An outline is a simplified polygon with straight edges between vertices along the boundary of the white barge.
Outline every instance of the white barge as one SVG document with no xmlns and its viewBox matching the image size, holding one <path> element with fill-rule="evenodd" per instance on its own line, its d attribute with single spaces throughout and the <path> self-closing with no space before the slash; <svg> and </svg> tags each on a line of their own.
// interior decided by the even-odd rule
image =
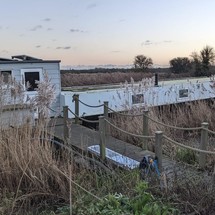
<svg viewBox="0 0 215 215">
<path fill-rule="evenodd" d="M 46 72 L 55 88 L 55 99 L 50 108 L 49 117 L 62 115 L 63 106 L 68 106 L 71 111 L 75 112 L 75 104 L 73 101 L 73 95 L 78 94 L 81 101 L 91 106 L 95 106 L 100 105 L 107 101 L 110 108 L 116 111 L 121 111 L 129 109 L 133 107 L 146 107 L 159 106 L 184 102 L 214 98 L 215 96 L 215 77 L 207 78 L 192 78 L 185 80 L 176 80 L 157 82 L 155 83 L 154 76 L 150 79 L 145 79 L 137 83 L 126 83 L 118 85 L 92 86 L 61 88 L 60 64 L 60 60 L 44 60 L 24 55 L 19 55 L 14 57 L 13 55 L 11 59 L 0 58 L 0 73 L 6 82 L 9 74 L 11 76 L 17 81 L 23 85 L 24 93 L 24 103 L 27 103 L 27 98 L 37 96 L 37 81 L 44 81 L 44 72 Z M 79 108 L 79 112 L 80 116 L 85 116 L 98 115 L 103 113 L 103 107 L 95 108 L 88 107 L 80 103 Z M 11 105 L 18 104 L 18 101 L 9 99 L 7 105 Z M 2 121 L 6 121 L 7 117 L 10 113 L 7 108 L 6 116 L 1 115 Z M 32 86 L 29 88 L 25 87 L 28 82 Z M 69 113 L 69 118 L 74 118 L 73 114 Z M 38 114 L 34 114 L 35 117 Z"/>
<path fill-rule="evenodd" d="M 72 98 L 75 94 L 79 94 L 79 100 L 91 106 L 102 105 L 104 101 L 108 101 L 108 106 L 112 109 L 116 111 L 121 111 L 135 107 L 144 107 L 146 108 L 154 106 L 159 106 L 180 103 L 191 101 L 215 98 L 215 82 L 214 77 L 209 78 L 193 78 L 185 80 L 178 80 L 164 81 L 160 82 L 156 87 L 154 84 L 154 78 L 150 79 L 145 79 L 138 83 L 118 85 L 119 86 L 113 85 L 98 87 L 93 87 L 64 88 L 61 92 L 61 105 L 63 106 L 67 105 L 74 113 L 75 109 L 75 105 Z M 95 108 L 91 108 L 79 103 L 79 112 L 80 116 L 86 116 L 102 114 L 103 112 L 103 107 Z M 70 113 L 69 118 L 74 116 Z"/>
</svg>

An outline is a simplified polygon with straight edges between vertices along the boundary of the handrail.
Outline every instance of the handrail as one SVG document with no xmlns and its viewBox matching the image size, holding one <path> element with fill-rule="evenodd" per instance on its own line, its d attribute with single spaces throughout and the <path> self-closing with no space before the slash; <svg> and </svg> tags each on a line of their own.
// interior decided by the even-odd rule
<svg viewBox="0 0 215 215">
<path fill-rule="evenodd" d="M 109 110 L 116 114 L 123 116 L 135 117 L 139 116 L 143 116 L 144 114 L 145 113 L 135 114 L 125 114 L 118 112 L 117 112 L 109 107 L 107 107 Z"/>
<path fill-rule="evenodd" d="M 215 132 L 209 129 L 202 127 L 202 129 L 209 132 L 210 133 L 211 133 L 215 135 Z"/>
<path fill-rule="evenodd" d="M 214 154 L 215 156 L 215 151 L 210 151 L 198 149 L 190 146 L 187 146 L 171 139 L 165 135 L 162 136 L 171 143 L 183 148 L 190 149 L 190 150 L 202 153 L 210 154 Z"/>
<path fill-rule="evenodd" d="M 153 136 L 147 136 L 135 134 L 131 133 L 120 128 L 113 124 L 109 121 L 106 119 L 104 119 L 109 125 L 122 132 L 129 135 L 140 138 L 147 138 L 151 139 L 152 138 L 156 138 Z"/>
<path fill-rule="evenodd" d="M 152 121 L 156 123 L 170 128 L 175 129 L 181 130 L 185 130 L 189 131 L 190 129 L 190 131 L 195 130 L 199 130 L 203 128 L 201 127 L 195 127 L 191 128 L 193 127 L 189 128 L 178 127 L 176 126 L 168 125 L 164 123 L 158 121 L 146 115 L 145 116 L 147 117 Z"/>
<path fill-rule="evenodd" d="M 57 111 L 49 107 L 47 107 L 48 109 L 55 113 L 58 113 L 59 114 L 63 112 L 64 111 Z"/>
<path fill-rule="evenodd" d="M 94 108 L 98 108 L 104 106 L 104 104 L 98 105 L 89 105 L 85 103 L 77 98 L 76 97 L 77 101 L 78 101 L 82 104 L 88 107 Z"/>
<path fill-rule="evenodd" d="M 189 131 L 194 130 L 199 130 L 203 128 L 201 127 L 186 128 L 174 126 L 163 123 L 156 120 L 143 113 L 137 114 L 125 114 L 117 112 L 112 109 L 108 107 L 108 109 L 112 111 L 114 113 L 122 116 L 135 117 L 140 116 L 144 116 L 151 120 L 152 121 L 158 124 L 174 129 L 181 130 L 186 130 L 188 131 L 191 130 Z M 214 133 L 215 135 L 215 132 Z"/>
<path fill-rule="evenodd" d="M 90 123 L 99 123 L 99 120 L 88 120 L 81 117 L 80 117 L 76 114 L 70 109 L 68 107 L 68 109 L 74 116 L 79 118 L 80 120 Z"/>
</svg>

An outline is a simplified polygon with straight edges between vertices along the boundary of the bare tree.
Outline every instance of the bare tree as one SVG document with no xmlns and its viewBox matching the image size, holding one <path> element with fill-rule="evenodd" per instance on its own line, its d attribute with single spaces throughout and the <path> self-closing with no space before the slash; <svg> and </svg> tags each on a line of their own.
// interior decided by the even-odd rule
<svg viewBox="0 0 215 215">
<path fill-rule="evenodd" d="M 200 54 L 196 53 L 198 52 L 193 52 L 191 55 L 191 56 L 193 59 L 193 64 L 195 68 L 194 74 L 197 76 L 207 76 L 211 75 L 210 66 L 214 63 L 215 57 L 215 53 L 213 48 L 207 45 L 200 51 Z"/>
<path fill-rule="evenodd" d="M 168 63 L 170 63 L 171 69 L 173 72 L 174 73 L 182 73 L 189 72 L 191 69 L 191 60 L 190 62 L 189 58 L 185 57 L 176 57 L 178 58 L 174 58 Z"/>
<path fill-rule="evenodd" d="M 152 59 L 143 55 L 137 55 L 134 60 L 134 64 L 135 68 L 137 68 L 144 69 L 144 70 L 148 68 L 153 65 L 153 63 Z"/>
</svg>

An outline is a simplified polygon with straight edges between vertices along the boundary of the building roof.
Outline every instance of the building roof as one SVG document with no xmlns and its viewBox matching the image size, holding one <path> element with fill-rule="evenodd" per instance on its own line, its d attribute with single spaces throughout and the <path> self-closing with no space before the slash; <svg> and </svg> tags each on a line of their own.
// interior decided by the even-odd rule
<svg viewBox="0 0 215 215">
<path fill-rule="evenodd" d="M 25 61 L 28 60 L 38 60 L 42 61 L 42 59 L 39 59 L 31 56 L 25 55 L 15 55 L 17 56 L 12 56 L 12 59 L 15 59 L 24 61 L 25 59 Z"/>
<path fill-rule="evenodd" d="M 58 63 L 61 61 L 59 60 L 45 60 L 41 59 L 26 55 L 14 55 L 16 56 L 12 56 L 11 59 L 5 58 L 0 58 L 0 64 L 9 64 L 26 63 Z"/>
</svg>

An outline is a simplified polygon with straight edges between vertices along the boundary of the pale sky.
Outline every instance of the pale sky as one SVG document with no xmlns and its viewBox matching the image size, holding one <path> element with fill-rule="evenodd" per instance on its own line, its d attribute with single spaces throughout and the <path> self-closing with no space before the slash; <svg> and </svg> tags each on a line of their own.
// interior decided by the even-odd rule
<svg viewBox="0 0 215 215">
<path fill-rule="evenodd" d="M 44 59 L 57 60 L 61 60 L 61 66 L 72 65 L 104 65 L 108 64 L 119 65 L 133 64 L 134 56 L 142 54 L 152 58 L 154 64 L 163 65 L 168 65 L 170 60 L 175 57 L 189 57 L 193 51 L 199 52 L 204 46 L 208 45 L 215 48 L 215 28 L 214 24 L 215 12 L 215 0 L 18 0 L 0 0 L 0 32 L 1 38 L 0 57 L 10 58 L 13 55 L 17 55 L 24 54 Z"/>
</svg>

